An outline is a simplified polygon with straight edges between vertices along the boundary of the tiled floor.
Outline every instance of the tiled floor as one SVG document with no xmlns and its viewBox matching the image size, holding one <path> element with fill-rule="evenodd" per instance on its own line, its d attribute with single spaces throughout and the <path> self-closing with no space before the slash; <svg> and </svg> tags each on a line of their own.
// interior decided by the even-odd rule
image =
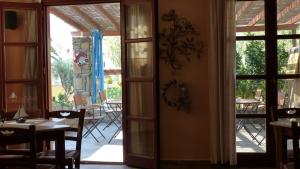
<svg viewBox="0 0 300 169">
<path fill-rule="evenodd" d="M 104 122 L 99 124 L 99 130 L 104 134 L 105 138 L 101 137 L 101 134 L 96 130 L 93 131 L 93 133 L 97 139 L 98 143 L 91 135 L 86 136 L 88 137 L 84 137 L 82 141 L 81 158 L 82 161 L 97 162 L 123 162 L 123 141 L 122 132 L 121 132 L 109 143 L 108 143 L 113 134 L 117 129 L 117 127 L 113 124 L 109 127 L 104 130 L 103 130 L 107 123 Z M 74 142 L 68 142 L 66 145 L 67 148 L 74 148 L 75 146 Z M 85 133 L 85 129 L 83 133 Z"/>
</svg>

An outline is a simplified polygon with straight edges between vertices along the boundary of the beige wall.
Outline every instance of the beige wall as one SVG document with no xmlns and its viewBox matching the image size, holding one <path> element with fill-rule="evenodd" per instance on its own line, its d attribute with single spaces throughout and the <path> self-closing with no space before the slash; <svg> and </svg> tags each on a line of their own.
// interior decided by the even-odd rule
<svg viewBox="0 0 300 169">
<path fill-rule="evenodd" d="M 188 113 L 176 111 L 176 109 L 168 107 L 162 100 L 161 103 L 161 119 L 160 123 L 161 129 L 160 128 L 161 136 L 161 160 L 209 160 L 209 118 L 208 95 L 208 71 L 207 73 L 208 65 L 208 47 L 207 49 L 209 38 L 209 0 L 171 0 L 159 0 L 159 14 L 160 18 L 159 25 L 160 29 L 164 26 L 161 20 L 161 15 L 167 12 L 171 9 L 175 9 L 179 16 L 183 16 L 192 22 L 199 35 L 199 39 L 203 41 L 204 45 L 204 50 L 200 59 L 193 58 L 191 63 L 186 63 L 184 69 L 178 72 L 177 80 L 178 79 L 186 83 L 189 89 L 192 102 L 191 111 Z M 170 69 L 164 62 L 160 63 L 161 86 L 171 78 Z"/>
<path fill-rule="evenodd" d="M 165 103 L 161 101 L 160 127 L 161 139 L 160 141 L 161 145 L 161 160 L 209 160 L 209 118 L 208 95 L 208 58 L 209 28 L 209 0 L 159 0 L 159 17 L 163 13 L 165 13 L 171 9 L 175 9 L 179 15 L 188 18 L 193 24 L 199 34 L 199 38 L 204 42 L 204 50 L 200 59 L 193 58 L 192 62 L 184 64 L 186 65 L 176 78 L 186 83 L 189 88 L 192 104 L 191 110 L 188 114 L 184 112 L 177 111 L 173 108 L 168 107 Z M 170 72 L 170 68 L 161 61 L 160 67 L 161 71 L 161 86 L 171 78 Z M 162 23 L 160 19 L 159 23 L 161 28 L 163 25 Z M 17 0 L 5 0 L 8 1 L 19 1 Z M 33 1 L 35 0 L 27 0 L 27 2 Z M 25 2 L 24 0 L 20 2 Z"/>
</svg>

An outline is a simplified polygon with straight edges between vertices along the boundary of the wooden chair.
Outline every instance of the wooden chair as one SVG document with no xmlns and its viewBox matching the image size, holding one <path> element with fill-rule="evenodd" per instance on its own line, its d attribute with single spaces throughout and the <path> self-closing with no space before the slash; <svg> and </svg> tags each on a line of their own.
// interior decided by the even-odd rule
<svg viewBox="0 0 300 169">
<path fill-rule="evenodd" d="M 299 145 L 300 131 L 300 127 L 298 126 L 298 122 L 294 121 L 292 123 L 293 142 L 293 162 L 285 163 L 284 166 L 285 169 L 299 169 L 300 167 L 300 150 Z"/>
<path fill-rule="evenodd" d="M 279 109 L 275 108 L 276 109 L 272 108 L 271 111 L 271 121 L 276 121 L 281 118 L 300 118 L 300 108 L 283 108 Z M 293 151 L 289 149 L 285 152 L 283 152 L 283 155 L 284 161 L 293 161 Z M 277 140 L 277 132 L 279 132 L 273 126 L 275 140 Z M 283 144 L 284 144 L 283 147 L 287 147 L 287 141 L 284 141 Z"/>
<path fill-rule="evenodd" d="M 73 165 L 75 162 L 75 168 L 79 169 L 80 167 L 81 148 L 82 140 L 83 122 L 84 124 L 85 109 L 80 109 L 80 111 L 74 111 L 66 110 L 47 112 L 46 114 L 46 118 L 49 119 L 58 119 L 63 120 L 62 122 L 67 124 L 71 126 L 71 129 L 67 130 L 65 134 L 65 140 L 68 141 L 74 141 L 76 142 L 76 146 L 75 150 L 66 150 L 65 155 L 65 163 L 68 167 L 68 169 L 73 169 Z M 51 149 L 49 144 L 47 144 L 47 150 L 44 151 L 39 153 L 37 157 L 37 162 L 43 164 L 52 164 L 56 163 L 55 158 L 55 151 Z"/>
<path fill-rule="evenodd" d="M 105 115 L 102 115 L 101 110 L 101 105 L 97 104 L 88 104 L 87 100 L 84 96 L 80 95 L 74 95 L 74 101 L 76 109 L 86 109 L 86 115 L 84 119 L 86 123 L 85 124 L 84 126 L 86 130 L 84 134 L 83 133 L 83 137 L 88 137 L 86 136 L 90 135 L 98 142 L 99 142 L 97 138 L 93 133 L 94 130 L 97 130 L 103 138 L 105 138 L 104 134 L 98 129 L 98 125 L 102 122 L 105 117 Z"/>
<path fill-rule="evenodd" d="M 25 168 L 32 169 L 47 169 L 45 168 L 51 169 L 56 167 L 52 165 L 36 165 L 36 140 L 35 127 L 33 124 L 26 129 L 26 128 L 0 127 L 0 145 L 2 148 L 0 151 L 0 168 L 11 169 L 16 168 L 21 169 Z M 7 148 L 7 146 L 12 146 L 12 145 L 16 146 L 18 144 L 29 144 L 29 149 L 25 149 Z"/>
</svg>

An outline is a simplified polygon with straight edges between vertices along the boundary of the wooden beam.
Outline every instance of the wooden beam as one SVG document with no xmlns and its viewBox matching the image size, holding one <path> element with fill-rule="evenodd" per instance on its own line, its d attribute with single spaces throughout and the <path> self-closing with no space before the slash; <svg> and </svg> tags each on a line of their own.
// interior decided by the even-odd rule
<svg viewBox="0 0 300 169">
<path fill-rule="evenodd" d="M 256 16 L 251 19 L 252 20 L 248 22 L 247 26 L 252 26 L 256 24 L 262 17 L 263 19 L 264 13 L 264 7 L 262 7 L 262 9 Z"/>
<path fill-rule="evenodd" d="M 71 18 L 67 16 L 58 10 L 52 7 L 50 8 L 49 9 L 51 14 L 55 15 L 56 16 L 64 21 L 68 24 L 80 31 L 83 31 L 84 32 L 89 30 L 85 27 L 81 25 L 76 22 Z"/>
<path fill-rule="evenodd" d="M 94 20 L 93 19 L 92 17 L 81 11 L 79 7 L 77 6 L 71 6 L 71 7 L 77 15 L 81 17 L 89 23 L 93 28 L 103 30 L 103 27 L 98 23 Z"/>
<path fill-rule="evenodd" d="M 83 37 L 90 36 L 91 33 L 89 31 L 83 32 L 78 31 L 70 33 L 73 35 L 71 36 Z M 104 31 L 103 34 L 103 36 L 120 36 L 120 32 L 118 31 Z"/>
<path fill-rule="evenodd" d="M 288 5 L 281 11 L 279 12 L 277 16 L 277 20 L 281 19 L 284 15 L 285 15 L 292 9 L 299 6 L 300 0 L 295 0 L 293 1 Z M 291 23 L 290 21 L 289 23 Z"/>
<path fill-rule="evenodd" d="M 298 14 L 294 16 L 286 23 L 289 24 L 294 24 L 300 20 L 300 14 Z"/>
<path fill-rule="evenodd" d="M 116 29 L 114 30 L 120 31 L 120 25 L 113 17 L 106 9 L 104 9 L 102 5 L 96 5 L 96 9 L 102 13 L 114 26 Z"/>
<path fill-rule="evenodd" d="M 235 17 L 237 21 L 239 18 L 242 14 L 243 12 L 244 14 L 244 11 L 253 3 L 251 1 L 247 1 L 245 2 L 241 2 L 243 3 L 241 8 L 236 12 L 236 16 Z"/>
<path fill-rule="evenodd" d="M 265 26 L 263 25 L 261 26 L 246 26 L 236 27 L 236 32 L 250 32 L 265 31 Z M 295 29 L 298 25 L 294 24 L 282 24 L 284 25 L 280 25 L 276 26 L 278 27 L 278 30 L 291 30 Z"/>
</svg>

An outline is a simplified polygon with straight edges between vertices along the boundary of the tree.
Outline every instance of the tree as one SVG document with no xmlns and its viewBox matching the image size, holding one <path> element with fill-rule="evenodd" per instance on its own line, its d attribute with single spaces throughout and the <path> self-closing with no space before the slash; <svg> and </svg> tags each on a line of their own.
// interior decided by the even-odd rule
<svg viewBox="0 0 300 169">
<path fill-rule="evenodd" d="M 107 38 L 106 43 L 107 41 L 108 51 L 107 49 L 106 54 L 108 57 L 117 68 L 121 68 L 121 47 L 120 36 L 113 36 L 115 37 L 111 37 Z"/>
<path fill-rule="evenodd" d="M 263 41 L 256 40 L 248 42 L 244 42 L 237 44 L 236 57 L 236 71 L 238 75 L 261 75 L 265 74 L 266 65 L 265 62 L 265 45 Z M 265 81 L 260 79 L 256 80 L 238 80 L 236 86 L 236 96 L 244 98 L 254 98 L 257 89 L 261 89 L 263 94 L 265 93 Z M 289 53 L 285 50 L 291 45 L 284 41 L 279 41 L 278 44 L 278 69 L 279 73 L 284 73 L 286 69 Z M 279 89 L 283 89 L 286 88 L 286 84 L 279 80 L 278 85 Z"/>
<path fill-rule="evenodd" d="M 51 48 L 51 58 L 53 59 L 52 66 L 52 72 L 55 78 L 59 78 L 62 86 L 64 90 L 64 93 L 62 94 L 60 93 L 57 99 L 53 98 L 53 102 L 54 101 L 58 103 L 62 106 L 66 106 L 71 104 L 69 100 L 69 98 L 74 92 L 74 83 L 73 78 L 74 80 L 73 64 L 72 60 L 66 60 L 62 59 L 62 58 L 57 51 L 52 45 Z"/>
</svg>

